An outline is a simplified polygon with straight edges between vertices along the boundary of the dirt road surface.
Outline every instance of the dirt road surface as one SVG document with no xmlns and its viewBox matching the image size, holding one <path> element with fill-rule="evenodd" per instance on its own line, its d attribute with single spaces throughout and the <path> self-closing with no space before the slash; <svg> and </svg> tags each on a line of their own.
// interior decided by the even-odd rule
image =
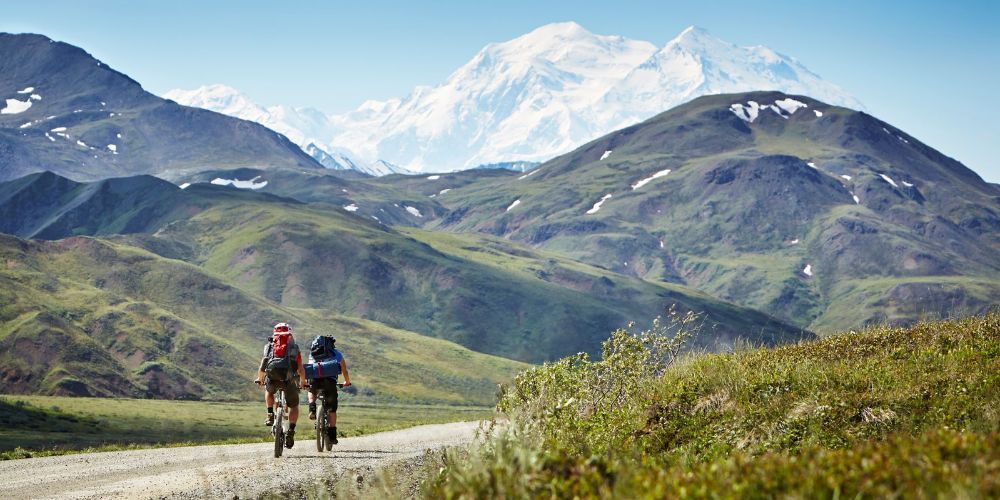
<svg viewBox="0 0 1000 500">
<path fill-rule="evenodd" d="M 476 422 L 429 425 L 353 438 L 342 438 L 331 452 L 316 452 L 314 432 L 307 423 L 297 432 L 295 445 L 280 458 L 273 458 L 273 443 L 167 448 L 45 457 L 0 462 L 0 498 L 255 498 L 266 492 L 274 492 L 338 475 L 349 469 L 377 468 L 390 462 L 420 455 L 426 450 L 471 443 L 479 426 Z"/>
</svg>

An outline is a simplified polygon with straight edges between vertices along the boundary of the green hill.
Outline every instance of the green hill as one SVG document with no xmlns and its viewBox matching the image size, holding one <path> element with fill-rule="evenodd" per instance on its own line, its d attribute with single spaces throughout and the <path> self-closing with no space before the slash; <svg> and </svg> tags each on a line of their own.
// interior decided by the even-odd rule
<svg viewBox="0 0 1000 500">
<path fill-rule="evenodd" d="M 307 336 L 329 332 L 341 337 L 348 355 L 365 363 L 358 383 L 383 399 L 489 403 L 496 383 L 523 365 L 476 352 L 536 363 L 578 351 L 597 352 L 606 332 L 632 321 L 648 321 L 671 306 L 701 313 L 705 331 L 701 346 L 724 350 L 741 341 L 772 345 L 812 335 L 761 313 L 741 308 L 684 287 L 647 282 L 484 236 L 443 234 L 414 229 L 397 229 L 325 204 L 309 204 L 264 193 L 199 183 L 183 189 L 152 177 L 123 178 L 80 184 L 47 172 L 4 183 L 0 212 L 9 216 L 5 230 L 28 236 L 59 238 L 77 234 L 103 235 L 102 239 L 71 237 L 53 242 L 3 236 L 0 243 L 3 306 L 0 310 L 0 357 L 5 363 L 0 375 L 10 392 L 26 393 L 183 398 L 248 398 L 255 392 L 248 384 L 268 326 L 288 320 Z"/>
<path fill-rule="evenodd" d="M 389 400 L 490 403 L 497 385 L 523 364 L 470 351 L 451 343 L 369 321 L 340 316 L 327 311 L 286 308 L 228 284 L 217 276 L 184 262 L 164 258 L 134 247 L 91 238 L 75 237 L 55 242 L 27 241 L 0 234 L 0 364 L 5 393 L 231 399 L 257 398 L 257 391 L 251 384 L 270 325 L 282 320 L 293 323 L 303 343 L 316 334 L 335 334 L 355 370 L 354 382 L 366 394 Z"/>
<path fill-rule="evenodd" d="M 272 198 L 252 203 L 221 201 L 199 213 L 159 228 L 154 235 L 135 235 L 125 241 L 171 256 L 178 256 L 250 292 L 287 307 L 328 310 L 455 342 L 474 350 L 534 363 L 581 351 L 596 353 L 607 332 L 631 321 L 649 321 L 672 304 L 703 313 L 706 327 L 705 345 L 718 349 L 731 346 L 737 337 L 756 343 L 773 344 L 812 335 L 757 312 L 739 308 L 683 287 L 648 283 L 493 239 L 436 234 L 413 230 L 403 232 L 331 207 L 279 201 Z"/>
<path fill-rule="evenodd" d="M 1000 300 L 1000 191 L 960 163 L 945 156 L 893 126 L 864 113 L 828 105 L 807 97 L 770 92 L 704 96 L 633 126 L 611 133 L 543 164 L 526 175 L 484 178 L 472 183 L 455 182 L 451 190 L 434 198 L 451 212 L 424 225 L 428 229 L 492 234 L 628 275 L 686 285 L 731 302 L 766 312 L 792 323 L 824 333 L 886 321 L 904 323 L 961 312 L 982 312 Z M 751 123 L 745 114 L 750 102 L 762 106 Z M 778 103 L 804 105 L 792 113 L 778 108 Z M 449 174 L 436 181 L 442 187 L 452 187 Z"/>
<path fill-rule="evenodd" d="M 670 498 L 693 497 L 731 498 L 930 497 L 993 498 L 1000 494 L 1000 377 L 1000 314 L 992 311 L 984 316 L 918 325 L 908 329 L 881 326 L 783 347 L 687 357 L 663 369 L 650 363 L 649 337 L 616 333 L 599 361 L 571 357 L 521 374 L 501 399 L 499 407 L 511 418 L 511 426 L 470 456 L 448 456 L 444 472 L 432 476 L 426 494 L 433 498 L 534 497 Z"/>
</svg>

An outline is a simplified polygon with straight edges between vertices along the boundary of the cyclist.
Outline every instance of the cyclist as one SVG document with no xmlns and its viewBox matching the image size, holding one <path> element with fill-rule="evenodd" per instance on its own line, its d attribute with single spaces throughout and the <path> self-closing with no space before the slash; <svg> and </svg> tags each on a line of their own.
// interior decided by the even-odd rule
<svg viewBox="0 0 1000 500">
<path fill-rule="evenodd" d="M 327 434 L 329 441 L 334 444 L 338 444 L 336 425 L 337 421 L 338 397 L 337 384 L 338 376 L 313 379 L 310 384 L 308 397 L 309 403 L 309 419 L 316 419 L 317 406 L 316 401 L 317 394 L 321 394 L 325 402 L 325 407 L 328 411 L 329 426 Z M 343 375 L 345 382 L 342 387 L 349 387 L 351 384 L 346 362 L 341 352 L 335 348 L 335 338 L 319 336 L 311 343 L 308 361 L 310 364 L 322 361 L 332 361 L 339 364 L 339 373 Z"/>
<path fill-rule="evenodd" d="M 255 383 L 265 386 L 265 401 L 267 409 L 266 427 L 274 424 L 274 394 L 279 388 L 284 390 L 286 402 L 290 410 L 289 415 L 289 430 L 286 436 L 286 448 L 292 448 L 294 444 L 294 436 L 299 410 L 299 388 L 307 386 L 300 350 L 293 337 L 290 325 L 286 323 L 278 323 L 273 329 L 273 335 L 268 339 L 260 365 Z M 295 383 L 293 373 L 298 373 L 298 384 Z"/>
</svg>

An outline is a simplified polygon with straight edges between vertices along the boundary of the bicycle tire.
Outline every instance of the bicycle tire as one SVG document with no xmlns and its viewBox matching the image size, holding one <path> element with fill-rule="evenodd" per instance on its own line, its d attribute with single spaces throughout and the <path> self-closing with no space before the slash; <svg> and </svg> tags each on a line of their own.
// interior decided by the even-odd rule
<svg viewBox="0 0 1000 500">
<path fill-rule="evenodd" d="M 321 413 L 325 410 L 322 403 L 322 399 L 317 398 L 316 433 L 316 446 L 318 452 L 323 452 L 325 444 L 325 436 L 324 421 Z"/>
<path fill-rule="evenodd" d="M 284 411 L 284 394 L 281 390 L 278 395 L 278 399 L 275 410 L 275 421 L 273 434 L 275 438 L 274 457 L 279 459 L 282 455 L 285 442 L 285 435 L 283 427 Z"/>
</svg>

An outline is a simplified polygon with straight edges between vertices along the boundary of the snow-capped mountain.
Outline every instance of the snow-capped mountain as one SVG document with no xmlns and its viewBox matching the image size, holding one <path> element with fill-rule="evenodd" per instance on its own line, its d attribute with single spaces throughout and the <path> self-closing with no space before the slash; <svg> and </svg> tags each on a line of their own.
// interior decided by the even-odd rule
<svg viewBox="0 0 1000 500">
<path fill-rule="evenodd" d="M 413 171 L 438 172 L 470 168 L 484 164 L 520 161 L 543 161 L 613 130 L 641 121 L 669 108 L 702 95 L 757 90 L 775 90 L 812 96 L 829 103 L 860 109 L 861 103 L 838 87 L 821 79 L 794 59 L 762 46 L 741 47 L 725 42 L 696 27 L 689 27 L 661 48 L 644 41 L 593 34 L 574 22 L 548 24 L 513 40 L 488 45 L 436 87 L 417 87 L 407 98 L 365 102 L 355 111 L 329 117 L 314 109 L 280 107 L 260 108 L 227 87 L 213 86 L 191 91 L 170 91 L 166 96 L 180 103 L 202 107 L 262 123 L 282 133 L 305 148 L 310 144 L 325 152 L 338 151 L 358 165 L 374 165 L 378 160 Z"/>
<path fill-rule="evenodd" d="M 284 135 L 304 149 L 311 143 L 325 144 L 337 132 L 330 124 L 329 117 L 322 112 L 312 108 L 294 108 L 280 105 L 263 108 L 237 89 L 221 84 L 213 84 L 190 90 L 173 89 L 162 96 L 183 105 L 202 108 L 243 119 L 256 122 Z"/>
</svg>

